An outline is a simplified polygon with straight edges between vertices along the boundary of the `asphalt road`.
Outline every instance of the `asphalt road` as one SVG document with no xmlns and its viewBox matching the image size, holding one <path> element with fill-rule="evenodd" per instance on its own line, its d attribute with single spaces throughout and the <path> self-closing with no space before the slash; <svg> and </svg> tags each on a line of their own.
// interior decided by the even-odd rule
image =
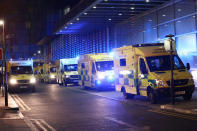
<svg viewBox="0 0 197 131">
<path fill-rule="evenodd" d="M 12 96 L 20 106 L 20 111 L 24 117 L 23 117 L 27 124 L 32 130 L 55 131 L 55 130 L 60 131 L 179 131 L 177 130 L 184 131 L 197 131 L 197 117 L 175 113 L 170 112 L 162 111 L 149 104 L 144 104 L 143 105 L 144 101 L 133 99 L 135 100 L 128 100 L 124 101 L 116 99 L 110 99 L 110 97 L 103 97 L 96 94 L 103 94 L 103 90 L 97 93 L 93 93 L 96 91 L 88 90 L 84 90 L 80 88 L 74 87 L 66 87 L 60 86 L 56 84 L 38 84 L 36 88 L 36 92 L 32 93 L 27 91 L 20 93 L 15 93 L 11 94 Z"/>
</svg>

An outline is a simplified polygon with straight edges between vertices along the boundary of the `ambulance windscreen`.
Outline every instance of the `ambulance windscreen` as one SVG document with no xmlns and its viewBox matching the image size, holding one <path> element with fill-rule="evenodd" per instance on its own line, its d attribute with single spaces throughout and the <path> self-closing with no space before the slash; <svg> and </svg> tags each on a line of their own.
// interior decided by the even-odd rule
<svg viewBox="0 0 197 131">
<path fill-rule="evenodd" d="M 76 64 L 72 64 L 70 65 L 64 65 L 64 71 L 77 71 L 78 69 L 78 65 Z"/>
<path fill-rule="evenodd" d="M 31 66 L 12 66 L 11 69 L 11 73 L 14 74 L 33 74 L 33 71 Z"/>
<path fill-rule="evenodd" d="M 50 72 L 54 73 L 55 71 L 56 73 L 56 67 L 51 67 L 50 70 Z"/>
<path fill-rule="evenodd" d="M 171 69 L 170 60 L 170 55 L 165 55 L 167 56 L 158 56 L 148 57 L 146 58 L 149 68 L 151 72 L 158 71 L 164 71 L 169 70 Z M 174 57 L 173 55 L 174 61 L 174 69 L 177 70 L 181 69 L 185 69 L 185 67 L 183 63 L 180 58 L 176 55 Z"/>
<path fill-rule="evenodd" d="M 96 65 L 97 71 L 104 71 L 109 70 L 113 70 L 114 66 L 114 62 L 112 61 L 98 61 L 100 62 L 96 62 Z"/>
</svg>

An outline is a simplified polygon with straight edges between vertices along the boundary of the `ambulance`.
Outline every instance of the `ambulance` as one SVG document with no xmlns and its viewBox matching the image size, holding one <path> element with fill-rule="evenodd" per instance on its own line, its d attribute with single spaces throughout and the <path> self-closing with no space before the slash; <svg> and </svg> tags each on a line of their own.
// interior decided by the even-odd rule
<svg viewBox="0 0 197 131">
<path fill-rule="evenodd" d="M 9 89 L 15 88 L 18 89 L 26 88 L 27 89 L 31 89 L 32 92 L 36 91 L 35 90 L 36 79 L 33 73 L 33 60 L 31 59 L 23 59 L 21 60 L 9 60 L 7 63 L 8 80 Z"/>
<path fill-rule="evenodd" d="M 104 89 L 114 88 L 114 80 L 115 82 L 114 72 L 113 68 L 114 68 L 113 56 L 110 55 L 106 53 L 99 53 L 95 54 L 87 54 L 80 56 L 79 62 L 78 63 L 79 81 L 79 85 L 83 86 L 84 88 L 89 87 L 91 87 L 99 90 L 99 89 L 103 88 Z"/>
<path fill-rule="evenodd" d="M 77 85 L 78 83 L 79 76 L 78 73 L 78 58 L 69 58 L 67 59 L 61 59 L 56 61 L 56 67 L 57 71 L 56 82 L 61 85 L 67 86 L 68 84 L 72 84 Z"/>
<path fill-rule="evenodd" d="M 42 77 L 41 72 L 42 69 L 43 71 L 43 66 L 44 62 L 42 60 L 38 59 L 34 59 L 33 62 L 33 67 L 34 75 L 37 81 L 41 81 Z"/>
<path fill-rule="evenodd" d="M 56 68 L 55 64 L 50 63 L 48 64 L 43 64 L 43 81 L 46 83 L 56 83 Z"/>
<path fill-rule="evenodd" d="M 171 96 L 171 84 L 170 82 L 171 78 L 170 53 L 165 50 L 163 43 L 156 43 L 154 44 L 141 44 L 129 46 L 122 47 L 114 49 L 114 67 L 115 73 L 118 78 L 115 86 L 117 91 L 123 92 L 124 98 L 132 98 L 136 95 L 144 96 L 148 97 L 151 103 L 155 103 L 162 97 L 167 97 Z M 186 68 L 175 50 L 173 54 L 174 64 L 174 76 L 175 96 L 182 96 L 186 100 L 190 100 L 194 91 L 195 85 L 194 87 L 194 82 L 192 76 L 189 71 L 190 67 L 188 62 Z"/>
</svg>

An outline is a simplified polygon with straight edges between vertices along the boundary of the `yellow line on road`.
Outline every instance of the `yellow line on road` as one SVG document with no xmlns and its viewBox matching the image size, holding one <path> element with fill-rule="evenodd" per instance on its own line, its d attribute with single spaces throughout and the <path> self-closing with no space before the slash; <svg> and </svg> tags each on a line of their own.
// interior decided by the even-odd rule
<svg viewBox="0 0 197 131">
<path fill-rule="evenodd" d="M 18 95 L 12 95 L 15 99 L 19 105 L 20 106 L 21 106 L 24 111 L 32 110 L 31 109 Z"/>
<path fill-rule="evenodd" d="M 23 109 L 21 110 L 26 110 L 26 108 L 25 108 L 23 104 L 22 106 L 22 104 L 15 95 L 11 95 L 19 106 Z"/>
</svg>

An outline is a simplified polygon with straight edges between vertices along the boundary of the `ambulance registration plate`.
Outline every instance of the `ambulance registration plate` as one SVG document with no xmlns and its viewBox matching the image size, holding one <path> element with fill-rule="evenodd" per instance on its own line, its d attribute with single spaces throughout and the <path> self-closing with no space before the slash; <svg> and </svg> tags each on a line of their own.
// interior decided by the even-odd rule
<svg viewBox="0 0 197 131">
<path fill-rule="evenodd" d="M 27 86 L 20 86 L 20 88 L 27 88 Z"/>
<path fill-rule="evenodd" d="M 185 94 L 185 91 L 179 91 L 174 93 L 176 94 L 174 95 L 180 95 Z"/>
</svg>

